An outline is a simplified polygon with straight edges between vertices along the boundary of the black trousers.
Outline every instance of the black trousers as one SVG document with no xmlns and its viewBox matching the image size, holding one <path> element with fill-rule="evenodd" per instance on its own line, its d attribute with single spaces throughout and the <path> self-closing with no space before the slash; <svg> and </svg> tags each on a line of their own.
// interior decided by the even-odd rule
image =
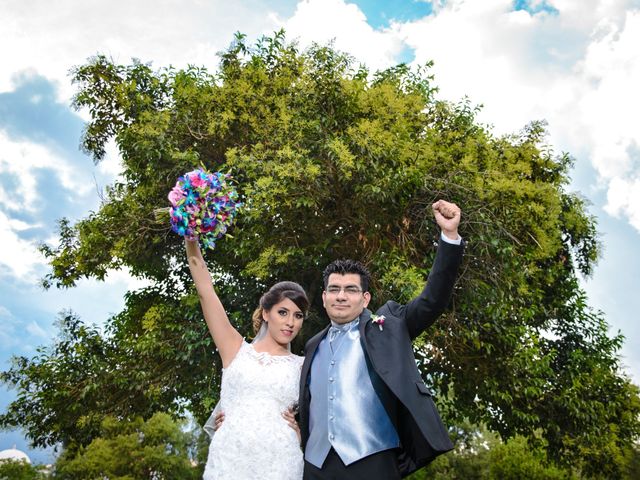
<svg viewBox="0 0 640 480">
<path fill-rule="evenodd" d="M 387 450 L 373 454 L 347 466 L 342 461 L 333 448 L 331 448 L 323 464 L 321 469 L 305 461 L 303 480 L 397 480 L 401 479 L 397 461 L 397 456 L 395 450 Z"/>
</svg>

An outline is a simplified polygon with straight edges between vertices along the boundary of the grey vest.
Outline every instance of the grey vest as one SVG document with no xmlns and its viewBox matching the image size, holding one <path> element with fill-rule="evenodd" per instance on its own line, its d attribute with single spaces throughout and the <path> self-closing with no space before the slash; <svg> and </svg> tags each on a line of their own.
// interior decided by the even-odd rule
<svg viewBox="0 0 640 480">
<path fill-rule="evenodd" d="M 386 393 L 387 389 L 380 378 L 368 364 L 368 360 L 360 341 L 359 318 L 345 326 L 345 332 L 340 334 L 330 345 L 328 334 L 318 346 L 311 364 L 309 384 L 311 396 L 309 427 L 310 433 L 305 452 L 305 459 L 320 469 L 332 446 L 344 463 L 348 465 L 372 454 L 399 446 L 399 437 L 376 391 Z"/>
</svg>

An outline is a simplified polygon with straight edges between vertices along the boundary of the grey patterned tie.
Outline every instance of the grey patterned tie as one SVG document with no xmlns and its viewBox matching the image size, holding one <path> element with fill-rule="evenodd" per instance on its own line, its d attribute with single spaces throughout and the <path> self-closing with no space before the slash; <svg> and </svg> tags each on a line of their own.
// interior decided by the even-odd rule
<svg viewBox="0 0 640 480">
<path fill-rule="evenodd" d="M 332 325 L 329 330 L 328 334 L 328 338 L 330 343 L 331 350 L 334 352 L 341 334 L 345 332 L 348 328 L 348 325 L 338 327 Z"/>
</svg>

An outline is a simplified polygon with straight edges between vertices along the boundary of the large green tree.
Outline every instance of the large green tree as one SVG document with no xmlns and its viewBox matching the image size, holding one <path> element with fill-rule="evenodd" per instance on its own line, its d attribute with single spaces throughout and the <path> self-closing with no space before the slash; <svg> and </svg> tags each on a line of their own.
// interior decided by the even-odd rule
<svg viewBox="0 0 640 480">
<path fill-rule="evenodd" d="M 173 421 L 169 415 L 162 413 L 156 413 L 147 421 L 137 418 L 131 421 L 120 421 L 112 417 L 106 417 L 102 422 L 100 436 L 94 439 L 85 447 L 73 452 L 65 451 L 56 462 L 54 478 L 62 480 L 80 480 L 106 478 L 113 480 L 179 479 L 184 480 L 202 478 L 203 466 L 193 466 L 189 455 L 189 450 L 194 439 L 191 434 L 182 430 L 182 425 Z"/>
<path fill-rule="evenodd" d="M 604 316 L 589 307 L 576 277 L 591 274 L 598 252 L 596 226 L 581 197 L 567 190 L 572 158 L 547 146 L 544 122 L 533 122 L 512 135 L 498 136 L 476 120 L 478 110 L 467 99 L 455 104 L 438 100 L 428 64 L 414 70 L 403 64 L 373 74 L 330 46 L 314 46 L 302 52 L 280 32 L 249 46 L 241 34 L 221 56 L 216 73 L 197 68 L 156 70 L 138 61 L 122 66 L 101 55 L 72 71 L 78 91 L 73 104 L 90 115 L 81 146 L 99 163 L 110 140 L 114 140 L 122 157 L 122 175 L 106 189 L 100 209 L 73 225 L 61 219 L 59 245 L 42 247 L 53 268 L 44 286 L 71 287 L 81 278 L 103 278 L 109 270 L 126 267 L 135 275 L 149 280 L 151 287 L 127 294 L 125 310 L 109 319 L 103 335 L 67 314 L 58 343 L 42 348 L 34 359 L 18 358 L 1 379 L 17 387 L 18 397 L 0 418 L 1 426 L 23 426 L 35 444 L 84 445 L 94 437 L 104 414 L 150 417 L 154 411 L 190 412 L 204 421 L 217 397 L 221 367 L 207 333 L 184 260 L 184 247 L 158 209 L 168 204 L 166 196 L 178 176 L 200 165 L 233 173 L 244 205 L 232 234 L 206 255 L 220 296 L 240 332 L 249 335 L 250 315 L 262 291 L 275 280 L 292 279 L 306 286 L 313 303 L 312 312 L 294 346 L 295 351 L 325 323 L 320 299 L 322 267 L 337 257 L 353 257 L 366 263 L 373 270 L 373 306 L 389 298 L 407 302 L 421 288 L 433 259 L 438 232 L 430 214 L 430 203 L 442 197 L 463 207 L 462 234 L 467 243 L 465 259 L 449 311 L 415 344 L 422 372 L 438 393 L 438 402 L 447 422 L 482 422 L 504 436 L 542 436 L 555 456 L 596 475 L 615 470 L 626 447 L 638 434 L 638 390 L 621 372 L 618 357 L 622 335 L 609 336 Z"/>
</svg>

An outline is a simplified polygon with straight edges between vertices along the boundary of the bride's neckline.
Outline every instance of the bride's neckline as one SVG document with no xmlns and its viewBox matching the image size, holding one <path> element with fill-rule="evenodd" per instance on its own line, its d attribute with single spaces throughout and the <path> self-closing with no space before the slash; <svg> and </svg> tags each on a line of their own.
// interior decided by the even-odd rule
<svg viewBox="0 0 640 480">
<path fill-rule="evenodd" d="M 271 357 L 280 357 L 284 358 L 289 357 L 294 355 L 290 352 L 286 354 L 273 354 L 269 352 L 256 350 L 254 344 L 250 343 L 248 344 L 255 353 L 259 355 L 267 355 Z"/>
</svg>

